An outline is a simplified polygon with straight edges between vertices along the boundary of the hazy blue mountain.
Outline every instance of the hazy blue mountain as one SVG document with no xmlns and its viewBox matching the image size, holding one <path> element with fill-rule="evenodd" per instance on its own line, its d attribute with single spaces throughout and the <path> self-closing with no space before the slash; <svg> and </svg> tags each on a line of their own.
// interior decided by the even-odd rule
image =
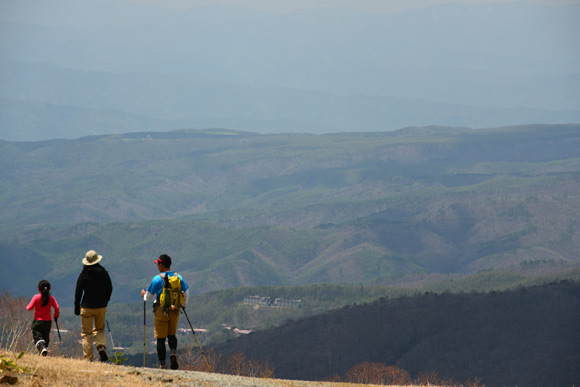
<svg viewBox="0 0 580 387">
<path fill-rule="evenodd" d="M 372 14 L 346 8 L 313 10 L 274 15 L 231 6 L 207 6 L 179 12 L 127 1 L 100 1 L 82 5 L 66 0 L 55 0 L 49 7 L 41 1 L 23 3 L 7 0 L 0 18 L 1 95 L 6 98 L 93 109 L 109 109 L 170 120 L 187 119 L 191 127 L 221 126 L 252 131 L 330 132 L 348 130 L 391 130 L 410 125 L 459 125 L 479 128 L 513 124 L 578 122 L 580 102 L 580 53 L 574 38 L 578 35 L 579 4 L 560 7 L 523 2 L 474 5 L 447 4 L 394 14 Z M 358 96 L 367 96 L 364 108 L 347 106 L 354 97 L 354 104 L 362 104 Z M 392 105 L 393 98 L 407 103 Z"/>
<path fill-rule="evenodd" d="M 12 100 L 0 97 L 0 138 L 15 141 L 30 141 L 47 140 L 57 138 L 76 138 L 89 135 L 95 135 L 110 134 L 122 132 L 133 132 L 145 130 L 156 131 L 170 130 L 180 126 L 178 121 L 157 119 L 141 115 L 122 112 L 111 109 L 102 110 L 83 108 L 72 105 L 56 105 L 47 103 L 32 101 Z"/>
<path fill-rule="evenodd" d="M 17 141 L 57 138 L 77 138 L 87 135 L 196 128 L 220 127 L 265 133 L 321 133 L 395 130 L 406 126 L 425 125 L 463 126 L 479 128 L 526 123 L 551 123 L 580 122 L 580 110 L 556 111 L 528 108 L 485 108 L 388 97 L 372 97 L 357 95 L 343 97 L 329 93 L 285 88 L 259 88 L 239 85 L 197 82 L 173 76 L 154 73 L 132 74 L 81 71 L 61 68 L 45 64 L 4 63 L 0 64 L 0 128 L 0 138 Z"/>
</svg>

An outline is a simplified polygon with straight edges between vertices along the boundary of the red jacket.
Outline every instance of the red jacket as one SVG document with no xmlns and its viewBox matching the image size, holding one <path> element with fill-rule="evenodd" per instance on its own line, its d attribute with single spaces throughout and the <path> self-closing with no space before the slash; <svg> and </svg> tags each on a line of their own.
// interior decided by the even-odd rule
<svg viewBox="0 0 580 387">
<path fill-rule="evenodd" d="M 34 318 L 35 320 L 50 321 L 51 319 L 50 312 L 51 314 L 51 308 L 54 308 L 54 318 L 58 318 L 59 314 L 59 306 L 55 298 L 51 295 L 49 296 L 49 300 L 46 305 L 42 306 L 42 294 L 36 294 L 25 309 L 30 310 L 35 309 Z"/>
</svg>

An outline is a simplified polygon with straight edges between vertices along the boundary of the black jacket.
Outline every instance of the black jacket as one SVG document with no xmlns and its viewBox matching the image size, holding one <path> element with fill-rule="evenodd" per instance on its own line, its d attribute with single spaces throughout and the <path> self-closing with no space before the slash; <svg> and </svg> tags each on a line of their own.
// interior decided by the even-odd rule
<svg viewBox="0 0 580 387">
<path fill-rule="evenodd" d="M 111 280 L 107 271 L 99 263 L 89 266 L 85 265 L 78 278 L 75 293 L 75 314 L 79 315 L 81 306 L 87 308 L 101 308 L 106 307 L 110 299 L 113 289 Z"/>
</svg>

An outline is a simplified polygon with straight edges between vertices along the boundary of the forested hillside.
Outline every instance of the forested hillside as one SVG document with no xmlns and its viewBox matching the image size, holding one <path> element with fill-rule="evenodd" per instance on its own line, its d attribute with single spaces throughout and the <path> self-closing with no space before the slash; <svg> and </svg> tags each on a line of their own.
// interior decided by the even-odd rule
<svg viewBox="0 0 580 387">
<path fill-rule="evenodd" d="M 200 328 L 206 330 L 199 336 L 203 346 L 231 340 L 240 334 L 231 331 L 236 328 L 247 331 L 253 331 L 282 326 L 289 321 L 294 321 L 350 305 L 370 303 L 380 299 L 390 299 L 415 296 L 427 293 L 443 294 L 480 292 L 484 293 L 511 290 L 518 288 L 538 286 L 556 282 L 567 281 L 580 282 L 580 269 L 555 274 L 535 276 L 498 272 L 486 272 L 438 281 L 424 277 L 421 283 L 407 278 L 405 287 L 397 286 L 349 284 L 332 284 L 328 283 L 290 286 L 239 287 L 209 292 L 191 297 L 187 312 L 195 328 Z M 108 310 L 110 323 L 117 344 L 125 348 L 125 353 L 135 355 L 133 365 L 139 365 L 142 352 L 142 332 L 134 328 L 142 324 L 143 314 L 142 302 L 139 298 L 131 302 L 111 305 Z M 274 299 L 301 300 L 298 308 L 271 305 L 258 305 L 244 302 L 247 296 L 254 295 Z M 63 313 L 60 324 L 68 329 L 78 330 L 78 320 L 70 311 Z M 181 335 L 180 342 L 192 341 L 192 337 L 188 335 Z M 185 329 L 189 328 L 187 321 L 181 318 L 179 326 Z M 147 320 L 149 325 L 148 329 L 152 329 L 152 321 Z"/>
<path fill-rule="evenodd" d="M 114 301 L 128 301 L 156 273 L 151 263 L 161 252 L 174 256 L 175 268 L 190 282 L 195 293 L 240 286 L 281 285 L 324 282 L 389 283 L 399 277 L 501 270 L 511 272 L 555 272 L 579 266 L 580 125 L 542 125 L 479 130 L 433 127 L 409 128 L 393 132 L 322 135 L 269 135 L 221 130 L 144 133 L 22 143 L 0 141 L 0 252 L 8 269 L 0 275 L 3 288 L 19 294 L 28 292 L 42 276 L 55 283 L 54 290 L 64 300 L 70 300 L 83 255 L 89 249 L 98 249 L 115 282 Z M 24 266 L 31 270 L 25 282 L 8 274 Z"/>
<path fill-rule="evenodd" d="M 214 347 L 223 356 L 241 351 L 250 359 L 267 361 L 278 377 L 313 380 L 328 378 L 334 375 L 343 376 L 355 364 L 367 361 L 395 365 L 406 370 L 415 376 L 423 372 L 434 372 L 443 377 L 461 381 L 476 377 L 486 386 L 571 386 L 580 383 L 580 332 L 577 327 L 580 314 L 580 286 L 572 281 L 533 287 L 523 287 L 505 292 L 458 294 L 447 293 L 441 294 L 426 293 L 419 296 L 380 300 L 371 304 L 355 305 L 297 321 L 290 321 L 283 326 L 262 331 Z"/>
</svg>

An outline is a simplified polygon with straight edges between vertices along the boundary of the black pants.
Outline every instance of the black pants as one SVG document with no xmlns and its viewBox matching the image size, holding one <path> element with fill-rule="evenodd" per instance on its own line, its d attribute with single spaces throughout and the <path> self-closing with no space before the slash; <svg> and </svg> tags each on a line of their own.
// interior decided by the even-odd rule
<svg viewBox="0 0 580 387">
<path fill-rule="evenodd" d="M 31 327 L 35 345 L 41 340 L 44 340 L 46 348 L 48 346 L 50 339 L 51 323 L 53 322 L 50 320 L 46 321 L 42 320 L 33 320 Z"/>
<path fill-rule="evenodd" d="M 157 351 L 160 364 L 165 364 L 166 355 L 165 338 L 158 338 L 157 341 Z M 177 349 L 177 339 L 175 335 L 168 335 L 167 337 L 171 355 L 172 354 L 175 354 Z"/>
</svg>

